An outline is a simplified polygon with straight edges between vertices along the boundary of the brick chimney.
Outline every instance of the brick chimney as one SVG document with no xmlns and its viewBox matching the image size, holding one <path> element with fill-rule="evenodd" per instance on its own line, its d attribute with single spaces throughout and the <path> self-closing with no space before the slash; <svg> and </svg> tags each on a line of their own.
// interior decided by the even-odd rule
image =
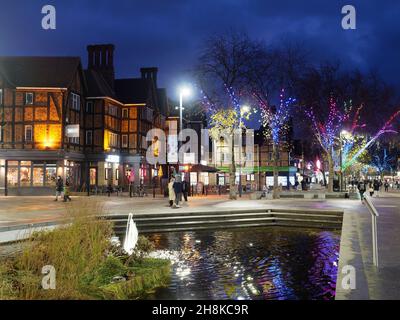
<svg viewBox="0 0 400 320">
<path fill-rule="evenodd" d="M 142 79 L 150 79 L 154 81 L 154 84 L 157 89 L 157 78 L 158 68 L 154 67 L 150 67 L 150 68 L 140 68 L 141 74 Z"/>
<path fill-rule="evenodd" d="M 101 45 L 90 45 L 87 47 L 88 53 L 88 69 L 96 70 L 101 73 L 113 90 L 114 88 L 115 73 L 114 70 L 114 53 L 115 47 L 111 44 L 105 44 Z"/>
</svg>

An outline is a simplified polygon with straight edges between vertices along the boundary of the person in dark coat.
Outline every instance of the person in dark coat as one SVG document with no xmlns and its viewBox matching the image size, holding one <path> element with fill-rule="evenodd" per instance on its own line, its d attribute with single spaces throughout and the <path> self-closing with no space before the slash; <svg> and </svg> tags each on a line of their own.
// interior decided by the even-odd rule
<svg viewBox="0 0 400 320">
<path fill-rule="evenodd" d="M 373 183 L 374 192 L 375 192 L 377 197 L 379 197 L 380 185 L 379 181 L 375 179 Z"/>
<path fill-rule="evenodd" d="M 179 203 L 181 199 L 183 191 L 183 185 L 181 181 L 180 176 L 176 176 L 176 180 L 173 185 L 173 187 L 175 194 L 175 208 L 180 208 Z"/>
<path fill-rule="evenodd" d="M 63 178 L 62 180 L 61 176 L 59 176 L 57 177 L 56 186 L 56 197 L 55 201 L 58 201 L 58 197 L 61 197 L 64 190 Z"/>
<path fill-rule="evenodd" d="M 364 181 L 360 181 L 358 184 L 358 189 L 360 194 L 361 200 L 362 202 L 364 198 L 364 194 L 366 190 L 366 183 Z"/>
<path fill-rule="evenodd" d="M 185 202 L 189 201 L 188 200 L 188 197 L 190 189 L 189 181 L 185 180 L 183 182 L 183 194 Z"/>
</svg>

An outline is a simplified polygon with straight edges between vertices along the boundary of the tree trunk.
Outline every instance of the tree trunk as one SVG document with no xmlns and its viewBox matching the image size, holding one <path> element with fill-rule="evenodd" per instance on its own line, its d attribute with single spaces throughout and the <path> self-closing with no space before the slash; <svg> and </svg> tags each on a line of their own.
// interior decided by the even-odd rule
<svg viewBox="0 0 400 320">
<path fill-rule="evenodd" d="M 273 143 L 273 160 L 274 164 L 273 169 L 273 184 L 274 182 L 273 189 L 273 199 L 278 199 L 279 197 L 279 192 L 278 177 L 279 173 L 278 169 L 279 153 L 279 146 L 277 143 Z"/>
<path fill-rule="evenodd" d="M 329 169 L 329 177 L 328 188 L 328 192 L 333 192 L 334 173 L 334 165 L 333 158 L 331 153 L 327 152 L 327 156 Z"/>
<path fill-rule="evenodd" d="M 232 141 L 232 148 L 231 153 L 232 151 L 231 163 L 230 167 L 229 184 L 230 185 L 229 190 L 230 188 L 229 195 L 229 199 L 232 200 L 237 200 L 236 185 L 236 167 L 235 163 L 234 146 L 234 141 Z"/>
</svg>

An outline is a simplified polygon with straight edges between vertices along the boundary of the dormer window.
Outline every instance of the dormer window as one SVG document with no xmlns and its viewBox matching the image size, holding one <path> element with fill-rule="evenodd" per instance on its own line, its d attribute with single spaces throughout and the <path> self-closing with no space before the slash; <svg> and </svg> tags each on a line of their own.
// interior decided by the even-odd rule
<svg viewBox="0 0 400 320">
<path fill-rule="evenodd" d="M 34 101 L 34 97 L 33 93 L 26 93 L 25 96 L 25 104 L 28 105 L 32 105 Z"/>
</svg>

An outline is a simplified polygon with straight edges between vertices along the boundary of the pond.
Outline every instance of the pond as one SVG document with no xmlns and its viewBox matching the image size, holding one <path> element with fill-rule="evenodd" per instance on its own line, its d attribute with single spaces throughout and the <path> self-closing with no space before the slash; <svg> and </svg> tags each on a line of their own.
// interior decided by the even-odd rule
<svg viewBox="0 0 400 320">
<path fill-rule="evenodd" d="M 174 259 L 171 281 L 169 287 L 160 289 L 146 298 L 171 300 L 180 299 L 226 299 L 247 300 L 274 299 L 278 300 L 291 299 L 320 299 L 325 300 L 334 299 L 339 255 L 340 233 L 324 230 L 275 227 L 266 227 L 254 229 L 237 229 L 218 231 L 184 232 L 151 234 L 147 237 L 154 242 L 157 251 L 156 256 L 168 256 Z"/>
</svg>

